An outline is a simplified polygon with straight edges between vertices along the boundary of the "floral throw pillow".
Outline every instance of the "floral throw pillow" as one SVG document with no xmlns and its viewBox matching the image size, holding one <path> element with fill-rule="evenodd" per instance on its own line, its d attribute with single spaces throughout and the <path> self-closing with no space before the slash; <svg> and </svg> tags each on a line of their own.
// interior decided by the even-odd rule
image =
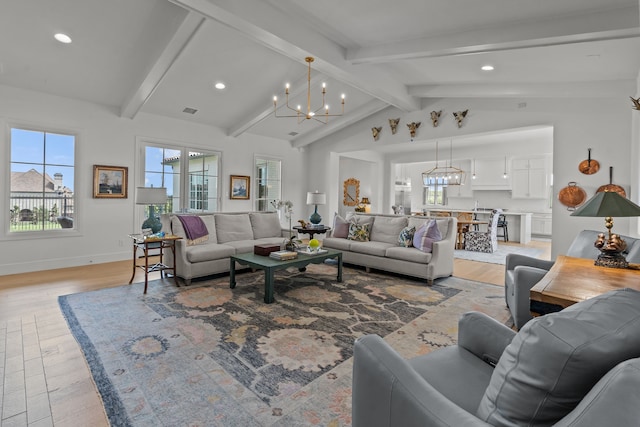
<svg viewBox="0 0 640 427">
<path fill-rule="evenodd" d="M 351 223 L 349 227 L 349 233 L 347 239 L 350 240 L 357 241 L 366 242 L 370 240 L 370 229 L 369 231 L 370 225 L 368 224 L 361 224 Z"/>
<path fill-rule="evenodd" d="M 417 248 L 423 251 L 428 253 L 432 252 L 432 247 L 433 243 L 442 240 L 442 237 L 435 220 L 430 220 L 423 225 L 415 232 L 413 240 L 413 245 Z"/>
<path fill-rule="evenodd" d="M 401 231 L 399 235 L 398 242 L 399 246 L 404 247 L 412 247 L 413 245 L 413 240 L 416 229 L 414 226 L 410 226 L 412 227 L 406 227 Z"/>
</svg>

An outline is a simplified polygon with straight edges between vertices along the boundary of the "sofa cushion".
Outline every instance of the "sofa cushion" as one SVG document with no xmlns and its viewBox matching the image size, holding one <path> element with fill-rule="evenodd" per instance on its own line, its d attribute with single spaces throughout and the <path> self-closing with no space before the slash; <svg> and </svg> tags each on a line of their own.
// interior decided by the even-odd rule
<svg viewBox="0 0 640 427">
<path fill-rule="evenodd" d="M 407 226 L 407 227 L 403 228 L 398 237 L 398 245 L 402 247 L 412 247 L 413 245 L 413 238 L 416 230 L 415 227 L 411 227 Z"/>
<path fill-rule="evenodd" d="M 335 213 L 334 215 L 333 228 L 331 236 L 335 238 L 347 238 L 349 231 L 349 223 L 346 219 Z"/>
<path fill-rule="evenodd" d="M 533 319 L 523 327 L 503 353 L 494 371 L 489 385 L 477 410 L 477 416 L 492 425 L 501 426 L 542 426 L 552 425 L 571 411 L 583 398 L 602 376 L 622 361 L 640 356 L 640 292 L 629 289 L 618 289 L 568 307 L 562 311 Z"/>
<path fill-rule="evenodd" d="M 413 247 L 401 247 L 395 246 L 387 249 L 384 255 L 388 258 L 396 259 L 419 263 L 428 264 L 431 260 L 433 254 L 424 252 Z"/>
<path fill-rule="evenodd" d="M 471 413 L 476 410 L 493 373 L 493 368 L 483 360 L 465 349 L 457 345 L 452 345 L 409 360 L 408 363 L 432 386 L 450 400 L 463 409 Z M 423 425 L 429 425 L 426 421 Z"/>
<path fill-rule="evenodd" d="M 413 241 L 413 246 L 425 252 L 431 252 L 433 243 L 442 240 L 442 236 L 435 220 L 431 220 L 426 223 L 416 230 Z"/>
<path fill-rule="evenodd" d="M 252 240 L 245 240 L 231 241 L 224 244 L 235 249 L 236 254 L 250 253 L 254 253 L 254 247 L 257 241 L 250 239 Z"/>
<path fill-rule="evenodd" d="M 388 243 L 396 245 L 398 241 L 398 237 L 403 228 L 407 226 L 408 222 L 407 217 L 392 217 L 378 216 L 373 223 L 373 226 L 371 230 L 370 240 Z"/>
<path fill-rule="evenodd" d="M 365 223 L 363 224 L 351 223 L 349 226 L 349 233 L 347 237 L 348 240 L 363 242 L 368 242 L 370 239 L 370 224 Z"/>
<path fill-rule="evenodd" d="M 350 248 L 352 241 L 345 238 L 327 237 L 323 239 L 322 246 L 325 248 L 331 248 L 346 251 L 350 250 Z"/>
<path fill-rule="evenodd" d="M 363 242 L 356 241 L 351 244 L 350 249 L 353 252 L 371 255 L 376 256 L 384 257 L 388 248 L 396 246 L 389 243 L 373 241 Z"/>
<path fill-rule="evenodd" d="M 278 215 L 276 212 L 253 212 L 249 214 L 250 221 L 253 231 L 253 238 L 258 239 L 272 237 L 281 237 L 281 227 Z"/>
<path fill-rule="evenodd" d="M 200 244 L 198 245 L 186 247 L 186 257 L 189 262 L 194 263 L 223 259 L 235 254 L 236 252 L 235 248 L 224 244 Z"/>
<path fill-rule="evenodd" d="M 199 215 L 203 221 L 208 231 L 209 235 L 207 240 L 200 242 L 200 244 L 211 243 L 217 243 L 217 236 L 215 224 L 215 216 L 212 214 L 206 214 L 204 215 Z M 171 232 L 175 235 L 182 237 L 184 239 L 188 239 L 182 223 L 177 215 L 171 215 Z"/>
<path fill-rule="evenodd" d="M 218 243 L 224 243 L 242 240 L 253 240 L 253 231 L 250 219 L 249 214 L 215 214 L 215 224 Z"/>
</svg>

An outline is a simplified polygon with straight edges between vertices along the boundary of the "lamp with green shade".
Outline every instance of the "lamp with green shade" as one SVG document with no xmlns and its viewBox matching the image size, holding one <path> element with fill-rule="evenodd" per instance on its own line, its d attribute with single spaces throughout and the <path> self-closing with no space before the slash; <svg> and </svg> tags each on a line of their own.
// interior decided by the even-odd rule
<svg viewBox="0 0 640 427">
<path fill-rule="evenodd" d="M 602 232 L 594 244 L 599 248 L 601 253 L 595 261 L 595 265 L 607 267 L 620 268 L 628 268 L 628 263 L 622 253 L 626 248 L 626 242 L 618 235 L 611 232 L 613 225 L 613 217 L 631 217 L 640 216 L 640 207 L 628 199 L 613 191 L 603 191 L 597 193 L 588 201 L 573 212 L 570 216 L 597 217 L 605 217 L 605 225 L 608 231 L 607 238 Z"/>
<path fill-rule="evenodd" d="M 155 205 L 163 205 L 167 203 L 167 190 L 163 187 L 137 187 L 136 192 L 136 204 L 141 205 L 149 205 L 149 217 L 142 223 L 142 229 L 151 229 L 153 234 L 160 232 L 162 225 L 155 213 Z"/>
</svg>

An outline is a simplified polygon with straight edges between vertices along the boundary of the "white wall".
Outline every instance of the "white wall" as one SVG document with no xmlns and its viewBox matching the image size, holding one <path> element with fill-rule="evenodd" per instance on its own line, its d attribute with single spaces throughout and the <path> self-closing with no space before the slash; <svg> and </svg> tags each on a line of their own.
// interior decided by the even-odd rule
<svg viewBox="0 0 640 427">
<path fill-rule="evenodd" d="M 344 206 L 343 202 L 344 198 L 343 194 L 344 190 L 343 182 L 347 179 L 354 178 L 360 181 L 359 192 L 359 201 L 364 197 L 368 197 L 372 202 L 372 189 L 375 184 L 375 163 L 368 161 L 355 159 L 351 157 L 341 156 L 339 162 L 339 185 L 336 192 L 341 195 L 338 205 L 338 214 L 344 217 L 347 212 L 353 212 L 356 206 Z M 328 215 L 323 222 L 329 226 L 331 215 Z"/>
<path fill-rule="evenodd" d="M 632 151 L 632 117 L 629 99 L 447 99 L 423 107 L 422 111 L 404 113 L 392 108 L 386 110 L 313 144 L 307 151 L 314 160 L 309 169 L 311 175 L 330 169 L 330 153 L 383 150 L 388 153 L 380 167 L 383 172 L 385 186 L 393 182 L 391 167 L 392 162 L 406 162 L 421 157 L 425 142 L 438 140 L 447 141 L 453 137 L 488 133 L 534 126 L 552 126 L 554 130 L 553 167 L 554 178 L 553 231 L 552 256 L 564 253 L 575 235 L 583 228 L 604 229 L 603 219 L 599 218 L 585 218 L 569 217 L 570 212 L 557 201 L 557 192 L 570 181 L 577 181 L 591 197 L 600 185 L 608 183 L 608 166 L 615 166 L 615 183 L 623 186 L 629 194 L 637 194 L 637 179 L 631 180 L 631 167 L 638 163 L 637 152 L 638 137 L 634 139 Z M 581 174 L 578 170 L 578 164 L 586 158 L 588 148 L 592 148 L 592 154 L 602 165 L 601 172 L 590 176 Z M 614 230 L 622 234 L 638 235 L 637 229 L 632 230 L 628 218 L 616 218 Z M 406 123 L 414 121 L 422 121 L 415 143 L 410 143 Z M 453 120 L 452 111 L 470 109 L 462 128 L 458 129 Z M 432 128 L 429 119 L 429 111 L 444 109 L 439 128 Z M 397 135 L 391 135 L 387 119 L 401 117 Z M 370 129 L 375 126 L 384 126 L 378 141 L 372 142 Z M 382 206 L 390 205 L 392 189 L 379 189 L 386 196 Z M 405 151 L 408 144 L 414 145 L 416 149 Z M 521 102 L 526 102 L 526 108 L 518 108 Z"/>
<path fill-rule="evenodd" d="M 0 85 L 0 123 L 5 131 L 0 134 L 0 151 L 2 158 L 0 165 L 0 224 L 7 224 L 9 180 L 10 173 L 6 160 L 8 151 L 8 127 L 13 124 L 32 125 L 40 127 L 76 131 L 78 136 L 76 183 L 78 232 L 64 237 L 43 238 L 5 237 L 0 241 L 0 274 L 8 274 L 131 259 L 131 246 L 127 235 L 139 230 L 136 212 L 142 209 L 134 204 L 136 178 L 140 175 L 135 163 L 135 142 L 137 137 L 174 141 L 178 145 L 222 151 L 222 211 L 245 211 L 254 209 L 254 200 L 229 200 L 229 174 L 251 175 L 253 185 L 254 153 L 283 159 L 283 197 L 293 201 L 296 213 L 306 212 L 307 170 L 305 154 L 300 150 L 292 148 L 289 142 L 254 136 L 246 134 L 238 138 L 226 137 L 220 129 L 163 117 L 141 114 L 133 120 L 120 118 L 114 109 L 89 103 L 12 88 Z M 125 199 L 92 199 L 93 164 L 125 166 L 129 168 L 129 197 Z"/>
</svg>

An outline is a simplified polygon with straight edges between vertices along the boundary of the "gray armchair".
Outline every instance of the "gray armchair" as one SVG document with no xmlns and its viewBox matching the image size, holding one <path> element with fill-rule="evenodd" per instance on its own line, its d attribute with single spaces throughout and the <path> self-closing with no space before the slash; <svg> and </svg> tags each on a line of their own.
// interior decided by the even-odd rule
<svg viewBox="0 0 640 427">
<path fill-rule="evenodd" d="M 483 314 L 474 312 L 464 314 L 459 321 L 458 344 L 408 360 L 401 357 L 379 336 L 367 335 L 356 340 L 354 351 L 352 399 L 352 423 L 353 427 L 430 426 L 516 426 L 521 425 L 591 427 L 610 425 L 620 427 L 637 426 L 640 415 L 637 391 L 640 387 L 640 292 L 622 288 L 577 304 L 560 312 L 537 318 L 529 323 L 518 333 Z"/>
<path fill-rule="evenodd" d="M 516 254 L 508 254 L 506 258 L 505 271 L 505 301 L 511 313 L 515 327 L 519 330 L 527 322 L 532 319 L 530 308 L 530 291 L 533 286 L 542 279 L 555 262 Z"/>
<path fill-rule="evenodd" d="M 515 327 L 519 329 L 532 318 L 530 311 L 530 289 L 538 283 L 553 265 L 553 261 L 549 261 L 516 254 L 508 254 L 506 258 L 505 271 L 505 301 L 512 315 Z M 594 230 L 582 230 L 575 238 L 565 254 L 572 257 L 596 259 L 600 252 L 594 245 L 599 232 Z M 624 254 L 629 263 L 640 263 L 640 239 L 633 238 L 628 236 L 621 236 L 627 243 L 627 248 Z"/>
</svg>

